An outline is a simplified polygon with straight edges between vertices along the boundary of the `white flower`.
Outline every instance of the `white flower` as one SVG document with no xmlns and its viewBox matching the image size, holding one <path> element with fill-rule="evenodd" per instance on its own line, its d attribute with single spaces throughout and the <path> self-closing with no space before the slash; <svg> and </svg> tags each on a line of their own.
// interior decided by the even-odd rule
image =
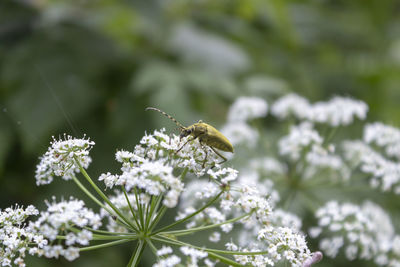
<svg viewBox="0 0 400 267">
<path fill-rule="evenodd" d="M 221 235 L 219 232 L 213 232 L 209 237 L 209 241 L 216 243 L 220 241 Z"/>
<path fill-rule="evenodd" d="M 209 169 L 207 172 L 211 178 L 221 181 L 223 184 L 227 184 L 235 180 L 237 180 L 236 179 L 238 175 L 238 171 L 234 169 L 230 168 L 223 168 L 219 169 L 215 169 L 217 170 Z"/>
<path fill-rule="evenodd" d="M 363 139 L 366 143 L 370 144 L 371 143 L 375 143 L 379 146 L 385 148 L 385 151 L 388 156 L 393 156 L 400 160 L 400 130 L 397 128 L 377 122 L 378 123 L 368 124 L 364 127 L 364 134 Z"/>
<path fill-rule="evenodd" d="M 48 184 L 52 182 L 54 176 L 59 176 L 66 180 L 72 179 L 76 172 L 79 172 L 79 167 L 76 162 L 77 160 L 81 166 L 86 169 L 91 162 L 89 152 L 95 143 L 89 139 L 85 139 L 85 137 L 78 139 L 68 135 L 64 135 L 64 139 L 56 140 L 53 136 L 53 141 L 45 154 L 40 158 L 41 160 L 37 167 L 35 176 L 37 185 Z"/>
<path fill-rule="evenodd" d="M 277 226 L 286 227 L 288 227 L 294 230 L 299 232 L 302 226 L 302 222 L 300 218 L 298 216 L 294 214 L 280 209 L 277 209 L 273 211 L 273 216 L 271 216 L 271 223 Z"/>
<path fill-rule="evenodd" d="M 356 116 L 357 117 L 362 120 L 366 118 L 366 114 L 368 110 L 368 106 L 363 102 L 361 101 L 343 97 L 336 97 L 326 102 L 318 102 L 314 104 L 309 104 L 307 100 L 295 94 L 290 94 L 281 98 L 274 103 L 272 107 L 272 114 L 281 119 L 286 118 L 290 115 L 294 115 L 297 118 L 303 120 L 303 119 L 317 123 L 325 123 L 332 126 L 347 125 L 351 124 Z"/>
<path fill-rule="evenodd" d="M 326 149 L 319 145 L 313 145 L 310 151 L 306 155 L 306 159 L 307 163 L 309 163 L 306 167 L 304 171 L 304 177 L 307 178 L 313 177 L 316 174 L 321 170 L 324 169 L 330 170 L 332 174 L 337 173 L 337 180 L 348 180 L 350 177 L 350 169 L 346 166 L 341 157 L 332 153 Z M 331 177 L 336 178 L 333 174 Z"/>
<path fill-rule="evenodd" d="M 380 187 L 382 191 L 386 191 L 393 190 L 395 194 L 400 194 L 400 163 L 389 160 L 385 158 L 380 154 L 375 151 L 366 144 L 360 141 L 345 141 L 342 146 L 345 152 L 345 158 L 351 163 L 356 166 L 359 166 L 360 170 L 364 173 L 370 174 L 372 177 L 371 182 L 371 186 L 375 188 Z"/>
<path fill-rule="evenodd" d="M 350 203 L 346 203 L 340 204 L 335 201 L 330 201 L 316 212 L 316 216 L 319 220 L 319 226 L 310 229 L 310 235 L 314 237 L 322 235 L 324 236 L 320 241 L 320 249 L 324 251 L 327 256 L 332 257 L 336 257 L 342 247 L 344 247 L 344 253 L 349 260 L 360 259 L 372 259 L 383 253 L 384 248 L 384 244 L 391 244 L 394 234 L 394 228 L 389 216 L 382 208 L 371 202 L 365 202 L 361 207 Z"/>
<path fill-rule="evenodd" d="M 312 106 L 311 111 L 308 115 L 308 119 L 315 122 L 322 123 L 326 123 L 330 125 L 335 127 L 341 125 L 348 125 L 352 123 L 355 116 L 363 120 L 366 118 L 366 114 L 368 110 L 368 106 L 363 102 L 359 100 L 355 100 L 350 98 L 340 97 L 335 97 L 327 102 L 317 102 Z"/>
<path fill-rule="evenodd" d="M 160 256 L 165 256 L 163 255 L 171 254 L 173 251 L 171 247 L 167 246 L 162 246 L 162 248 L 157 251 L 157 255 Z"/>
<path fill-rule="evenodd" d="M 304 148 L 307 148 L 313 144 L 322 145 L 323 139 L 318 133 L 318 132 L 313 129 L 313 124 L 306 122 L 304 122 L 297 126 L 292 126 L 290 129 L 289 135 L 283 137 L 279 142 L 279 153 L 282 155 L 287 155 L 290 159 L 295 160 L 299 159 Z"/>
<path fill-rule="evenodd" d="M 178 178 L 173 175 L 173 167 L 165 165 L 163 161 L 160 160 L 156 161 L 150 161 L 144 162 L 138 166 L 126 167 L 121 175 L 117 176 L 113 176 L 109 174 L 100 177 L 106 182 L 112 179 L 111 186 L 115 180 L 115 185 L 122 185 L 129 191 L 134 188 L 143 189 L 147 194 L 156 196 L 162 194 L 166 195 L 162 203 L 170 208 L 176 207 L 179 196 L 183 189 L 184 185 Z"/>
<path fill-rule="evenodd" d="M 176 168 L 187 168 L 197 176 L 201 176 L 204 175 L 205 167 L 214 166 L 218 164 L 222 159 L 209 147 L 200 145 L 199 139 L 191 140 L 193 138 L 190 136 L 184 138 L 174 135 L 169 136 L 164 134 L 165 128 L 160 131 L 154 131 L 154 134 L 144 136 L 141 140 L 139 145 L 135 147 L 134 154 L 140 158 L 145 158 L 145 162 L 138 160 L 134 160 L 130 165 L 126 164 L 123 165 L 122 171 L 126 172 L 133 167 L 138 167 L 149 162 L 159 160 L 164 162 L 168 159 L 169 166 L 173 166 Z M 179 150 L 179 153 L 175 153 Z"/>
<path fill-rule="evenodd" d="M 207 252 L 198 250 L 190 247 L 184 246 L 180 248 L 180 249 L 183 254 L 189 257 L 190 257 L 190 266 L 197 266 L 198 260 L 202 259 L 208 256 L 208 254 Z"/>
<path fill-rule="evenodd" d="M 269 219 L 269 215 L 271 214 L 272 210 L 270 203 L 267 199 L 259 195 L 258 189 L 246 186 L 242 186 L 240 190 L 240 194 L 235 204 L 237 206 L 243 209 L 246 213 L 253 212 L 253 216 L 255 216 L 259 222 L 263 223 L 267 223 Z"/>
<path fill-rule="evenodd" d="M 242 170 L 238 178 L 237 183 L 234 184 L 234 186 L 240 186 L 238 187 L 246 186 L 249 188 L 257 188 L 257 190 L 259 194 L 264 196 L 268 196 L 268 201 L 274 206 L 280 199 L 279 193 L 278 192 L 274 187 L 274 183 L 272 180 L 266 179 L 262 179 L 259 173 L 251 168 L 252 169 L 248 169 Z"/>
<path fill-rule="evenodd" d="M 300 119 L 304 119 L 308 117 L 308 114 L 310 109 L 310 105 L 308 101 L 304 98 L 296 94 L 292 93 L 284 96 L 279 99 L 272 105 L 271 110 L 272 114 L 280 119 L 285 119 L 291 115 L 296 117 Z"/>
<path fill-rule="evenodd" d="M 63 255 L 68 261 L 72 261 L 79 257 L 79 249 L 74 247 L 69 247 L 62 253 L 65 255 Z"/>
<path fill-rule="evenodd" d="M 17 205 L 14 207 L 9 207 L 2 211 L 0 209 L 0 266 L 12 266 L 11 263 L 20 266 L 25 266 L 24 257 L 25 259 L 25 251 L 29 250 L 30 254 L 38 254 L 38 251 L 46 245 L 48 241 L 44 239 L 42 234 L 36 232 L 29 226 L 27 226 L 26 219 L 30 216 L 38 214 L 38 210 L 34 206 L 30 205 L 25 209 Z"/>
<path fill-rule="evenodd" d="M 228 120 L 230 123 L 243 122 L 256 118 L 265 117 L 267 114 L 268 108 L 268 104 L 264 99 L 256 97 L 239 97 L 230 107 L 228 114 Z"/>
<path fill-rule="evenodd" d="M 237 145 L 242 144 L 250 147 L 254 147 L 256 144 L 259 137 L 259 135 L 257 131 L 250 127 L 247 123 L 238 121 L 240 122 L 233 122 L 225 124 L 221 129 L 221 133 L 223 133 L 233 145 Z"/>
<path fill-rule="evenodd" d="M 101 174 L 99 178 L 97 179 L 100 181 L 104 181 L 106 187 L 108 188 L 112 188 L 118 180 L 119 179 L 118 175 L 113 175 L 109 172 Z"/>
<path fill-rule="evenodd" d="M 285 259 L 289 261 L 293 266 L 301 266 L 307 259 L 311 257 L 311 253 L 308 248 L 304 236 L 299 234 L 295 232 L 291 229 L 287 227 L 278 227 L 266 226 L 258 232 L 258 239 L 264 242 L 268 242 L 268 247 L 269 253 L 265 257 L 269 258 L 268 261 L 278 261 L 281 259 Z"/>
<path fill-rule="evenodd" d="M 174 255 L 172 255 L 165 258 L 161 259 L 156 263 L 152 266 L 155 267 L 171 267 L 178 266 L 180 264 L 181 260 L 178 256 Z"/>
</svg>

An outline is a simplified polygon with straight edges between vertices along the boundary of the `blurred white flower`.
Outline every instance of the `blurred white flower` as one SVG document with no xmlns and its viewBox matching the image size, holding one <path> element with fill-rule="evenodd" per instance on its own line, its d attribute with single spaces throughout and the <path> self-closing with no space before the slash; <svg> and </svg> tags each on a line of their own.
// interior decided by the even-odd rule
<svg viewBox="0 0 400 267">
<path fill-rule="evenodd" d="M 361 172 L 372 175 L 370 185 L 375 188 L 379 187 L 383 191 L 387 191 L 392 190 L 395 194 L 400 194 L 400 163 L 394 162 L 387 159 L 367 145 L 361 141 L 345 141 L 342 146 L 345 153 L 345 158 L 351 163 L 356 166 L 359 166 Z"/>
<path fill-rule="evenodd" d="M 271 108 L 271 113 L 275 116 L 280 119 L 284 119 L 290 117 L 288 116 L 293 116 L 297 118 L 302 119 L 308 118 L 308 114 L 311 107 L 308 101 L 304 98 L 296 94 L 288 94 L 275 101 Z"/>
<path fill-rule="evenodd" d="M 233 122 L 231 123 L 225 124 L 221 129 L 221 133 L 223 133 L 234 146 L 237 145 L 245 145 L 249 147 L 254 147 L 257 143 L 260 134 L 246 123 L 244 122 Z"/>
<path fill-rule="evenodd" d="M 271 110 L 273 115 L 281 119 L 286 118 L 291 115 L 301 120 L 308 120 L 317 123 L 326 123 L 334 127 L 342 125 L 348 125 L 352 123 L 355 117 L 364 120 L 368 111 L 368 107 L 363 101 L 342 97 L 335 97 L 328 101 L 324 102 L 318 102 L 311 104 L 305 99 L 295 94 L 289 94 L 277 100 L 272 106 Z"/>
<path fill-rule="evenodd" d="M 290 127 L 289 135 L 285 136 L 279 140 L 279 154 L 288 156 L 291 160 L 298 160 L 303 152 L 304 149 L 311 146 L 313 144 L 322 145 L 323 139 L 316 130 L 313 129 L 313 125 L 308 122 L 304 122 L 299 125 Z"/>
<path fill-rule="evenodd" d="M 396 157 L 400 161 L 400 129 L 381 123 L 377 122 L 372 124 L 367 124 L 364 128 L 364 133 L 363 140 L 369 144 L 374 143 L 380 147 L 384 148 L 387 155 L 392 157 Z"/>
<path fill-rule="evenodd" d="M 343 246 L 345 255 L 349 260 L 360 259 L 374 259 L 384 251 L 386 244 L 392 242 L 394 235 L 394 228 L 388 214 L 379 206 L 371 202 L 365 202 L 362 206 L 358 206 L 351 203 L 346 203 L 340 204 L 336 201 L 331 201 L 319 209 L 315 214 L 319 222 L 317 227 L 310 229 L 310 235 L 314 238 L 320 236 L 324 237 L 320 241 L 320 248 L 328 257 L 335 257 Z"/>
<path fill-rule="evenodd" d="M 228 114 L 228 122 L 232 123 L 233 122 L 245 122 L 252 119 L 264 117 L 267 115 L 268 108 L 268 104 L 264 99 L 256 97 L 246 97 L 242 96 L 237 99 L 230 107 Z"/>
</svg>

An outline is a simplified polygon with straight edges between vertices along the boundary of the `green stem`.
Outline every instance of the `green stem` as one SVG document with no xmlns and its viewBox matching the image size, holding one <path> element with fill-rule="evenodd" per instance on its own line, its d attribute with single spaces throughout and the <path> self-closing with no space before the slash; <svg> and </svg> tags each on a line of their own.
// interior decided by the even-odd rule
<svg viewBox="0 0 400 267">
<path fill-rule="evenodd" d="M 181 174 L 180 179 L 181 177 L 181 180 L 182 182 L 185 177 L 188 171 L 188 167 L 186 167 Z"/>
<path fill-rule="evenodd" d="M 127 202 L 130 209 L 132 215 L 136 223 L 136 225 L 140 230 L 140 225 L 138 221 L 134 210 L 129 200 L 126 190 L 124 186 L 121 186 Z"/>
<path fill-rule="evenodd" d="M 80 182 L 76 177 L 77 176 L 72 176 L 73 180 L 83 192 L 97 204 L 111 214 L 112 214 L 108 207 L 107 207 L 92 194 L 88 191 L 86 187 L 81 183 Z"/>
<path fill-rule="evenodd" d="M 147 232 L 149 227 L 150 215 L 150 210 L 151 202 L 147 203 L 146 207 L 144 222 L 144 232 Z M 151 200 L 153 200 L 153 196 L 152 195 Z"/>
<path fill-rule="evenodd" d="M 79 249 L 80 252 L 84 251 L 93 250 L 101 248 L 109 247 L 124 243 L 132 241 L 133 240 L 127 240 L 123 239 L 125 240 L 119 240 L 106 243 L 98 245 L 90 246 L 82 248 Z"/>
<path fill-rule="evenodd" d="M 169 225 L 164 227 L 153 233 L 153 235 L 164 231 L 173 227 L 188 220 L 198 214 L 218 200 L 221 195 L 224 191 L 221 191 L 220 193 L 211 200 L 205 205 L 201 208 L 199 209 L 195 212 L 173 223 Z"/>
<path fill-rule="evenodd" d="M 92 234 L 92 240 L 113 240 L 128 239 L 133 240 L 137 239 L 137 236 L 135 235 L 131 235 L 129 236 L 125 235 L 121 236 L 113 235 L 106 235 Z M 57 235 L 57 239 L 61 239 L 63 240 L 67 239 L 67 236 L 59 235 Z M 79 231 L 75 231 L 71 229 L 74 232 L 81 232 Z"/>
<path fill-rule="evenodd" d="M 140 228 L 140 229 L 144 229 L 144 223 L 143 216 L 142 205 L 140 204 L 139 195 L 138 195 L 136 187 L 134 188 L 136 203 L 138 212 L 139 212 Z"/>
<path fill-rule="evenodd" d="M 151 231 L 152 229 L 154 220 L 152 220 L 154 212 L 157 210 L 161 202 L 162 196 L 160 195 L 155 198 L 152 198 L 151 208 L 150 210 L 150 214 L 148 215 L 149 220 L 150 221 L 145 224 L 151 223 L 150 224 L 147 230 Z"/>
<path fill-rule="evenodd" d="M 83 229 L 85 229 L 95 233 L 105 234 L 114 235 L 132 235 L 132 232 L 113 232 L 102 230 L 98 230 L 87 227 L 84 226 Z"/>
<path fill-rule="evenodd" d="M 150 225 L 149 230 L 150 233 L 159 222 L 160 220 L 163 216 L 167 209 L 167 207 L 166 206 L 162 206 L 158 213 L 157 214 L 155 218 Z"/>
<path fill-rule="evenodd" d="M 210 257 L 211 258 L 219 260 L 219 261 L 224 263 L 228 265 L 229 266 L 235 266 L 239 267 L 244 266 L 232 260 L 217 254 L 216 253 L 208 252 L 208 254 Z"/>
<path fill-rule="evenodd" d="M 84 177 L 85 177 L 90 184 L 101 197 L 115 212 L 120 218 L 124 221 L 134 230 L 138 232 L 138 229 L 133 225 L 129 219 L 124 216 L 121 212 L 108 198 L 93 181 L 90 177 L 86 171 L 82 166 L 77 158 L 77 156 L 74 156 L 75 161 Z"/>
<path fill-rule="evenodd" d="M 130 260 L 127 266 L 128 267 L 134 267 L 138 266 L 140 259 L 143 253 L 144 249 L 146 245 L 146 244 L 143 240 L 139 240 L 139 241 L 135 249 L 135 251 Z"/>
<path fill-rule="evenodd" d="M 212 249 L 201 247 L 196 246 L 174 239 L 172 239 L 166 236 L 160 234 L 156 236 L 161 237 L 160 239 L 158 238 L 151 238 L 159 241 L 170 242 L 171 244 L 175 243 L 175 245 L 183 246 L 187 246 L 200 250 L 208 252 L 218 253 L 222 254 L 231 255 L 249 255 L 247 256 L 254 255 L 260 255 L 267 254 L 270 252 L 266 251 L 248 252 L 238 251 L 230 251 L 224 250 Z"/>
<path fill-rule="evenodd" d="M 251 215 L 251 212 L 235 218 L 223 222 L 221 223 L 215 224 L 199 227 L 189 229 L 170 231 L 164 232 L 161 234 L 166 234 L 170 235 L 180 236 L 188 234 L 191 234 L 198 231 L 201 231 L 213 228 L 218 227 L 225 224 L 229 223 L 233 223 L 242 219 L 246 217 L 247 216 Z"/>
<path fill-rule="evenodd" d="M 147 244 L 148 244 L 151 249 L 153 253 L 157 258 L 158 260 L 159 256 L 157 254 L 157 249 L 154 245 L 150 239 L 146 239 Z"/>
</svg>

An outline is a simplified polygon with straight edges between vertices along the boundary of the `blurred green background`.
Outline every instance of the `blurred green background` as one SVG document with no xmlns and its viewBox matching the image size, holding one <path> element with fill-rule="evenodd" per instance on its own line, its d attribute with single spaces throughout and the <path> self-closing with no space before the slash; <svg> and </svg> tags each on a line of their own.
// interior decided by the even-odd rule
<svg viewBox="0 0 400 267">
<path fill-rule="evenodd" d="M 370 107 L 369 121 L 377 120 L 399 126 L 400 108 L 400 2 L 393 0 L 268 0 L 220 0 L 196 0 L 122 1 L 102 0 L 61 1 L 41 0 L 0 0 L 0 209 L 18 203 L 26 205 L 32 203 L 43 209 L 43 200 L 54 196 L 67 198 L 71 195 L 84 198 L 74 185 L 58 180 L 47 186 L 36 187 L 34 175 L 38 157 L 46 151 L 52 135 L 57 136 L 66 133 L 79 137 L 85 133 L 97 143 L 91 154 L 94 160 L 89 170 L 93 178 L 107 171 L 118 171 L 118 165 L 114 161 L 114 151 L 122 148 L 131 150 L 145 132 L 165 126 L 172 131 L 175 126 L 158 114 L 143 111 L 148 106 L 160 107 L 187 125 L 201 119 L 219 127 L 224 123 L 229 106 L 238 96 L 249 95 L 265 97 L 269 103 L 282 94 L 293 91 L 313 101 L 326 100 L 335 95 L 351 96 L 366 101 Z M 27 266 L 125 266 L 129 258 L 130 247 L 122 246 L 116 249 L 85 253 L 75 262 L 35 259 L 29 259 Z"/>
</svg>

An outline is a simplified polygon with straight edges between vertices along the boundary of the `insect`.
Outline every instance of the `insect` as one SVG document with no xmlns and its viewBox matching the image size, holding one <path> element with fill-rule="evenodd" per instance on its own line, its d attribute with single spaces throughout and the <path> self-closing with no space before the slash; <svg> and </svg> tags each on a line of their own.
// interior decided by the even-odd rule
<svg viewBox="0 0 400 267">
<path fill-rule="evenodd" d="M 178 153 L 187 143 L 192 141 L 198 138 L 198 139 L 206 154 L 203 163 L 203 169 L 207 158 L 207 150 L 204 149 L 204 145 L 209 146 L 219 157 L 223 159 L 219 164 L 223 163 L 228 160 L 215 149 L 218 149 L 222 151 L 234 153 L 233 147 L 229 140 L 220 132 L 212 126 L 200 120 L 192 125 L 185 127 L 174 118 L 158 108 L 149 107 L 145 110 L 154 110 L 159 112 L 164 115 L 170 119 L 179 127 L 180 131 L 180 138 L 188 136 L 192 136 L 192 138 L 185 142 L 175 153 Z"/>
</svg>

